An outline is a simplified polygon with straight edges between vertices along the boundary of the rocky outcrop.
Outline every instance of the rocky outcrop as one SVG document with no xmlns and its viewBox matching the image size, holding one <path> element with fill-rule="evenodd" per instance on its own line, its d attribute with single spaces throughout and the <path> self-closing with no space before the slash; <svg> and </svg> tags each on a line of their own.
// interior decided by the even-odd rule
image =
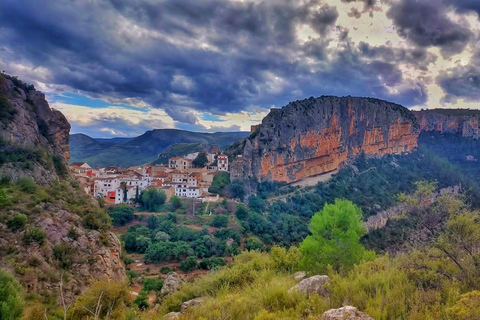
<svg viewBox="0 0 480 320">
<path fill-rule="evenodd" d="M 47 150 L 49 154 L 61 156 L 63 161 L 68 162 L 70 157 L 69 148 L 69 137 L 70 125 L 64 115 L 59 111 L 50 108 L 44 94 L 34 89 L 33 86 L 28 86 L 15 78 L 4 75 L 0 75 L 0 96 L 13 108 L 11 120 L 0 125 L 0 136 L 12 144 L 21 145 L 25 147 L 36 147 L 43 150 Z"/>
<path fill-rule="evenodd" d="M 442 133 L 449 133 L 458 135 L 465 137 L 476 139 L 480 139 L 480 110 L 450 109 L 429 109 L 431 110 L 412 111 L 418 120 L 421 130 L 428 132 L 434 131 Z"/>
<path fill-rule="evenodd" d="M 204 297 L 199 297 L 194 299 L 193 299 L 183 302 L 181 306 L 181 312 L 184 313 L 188 310 L 187 309 L 201 304 L 207 299 Z"/>
<path fill-rule="evenodd" d="M 325 287 L 330 281 L 329 277 L 325 275 L 316 275 L 305 279 L 301 281 L 295 286 L 289 289 L 289 293 L 298 292 L 302 293 L 307 295 L 316 294 L 323 296 L 328 296 L 328 289 Z"/>
<path fill-rule="evenodd" d="M 321 319 L 324 320 L 375 320 L 367 314 L 363 312 L 358 311 L 355 307 L 350 306 L 346 306 L 341 308 L 335 309 L 331 309 L 327 311 L 322 315 Z"/>
<path fill-rule="evenodd" d="M 295 272 L 293 276 L 296 281 L 300 281 L 306 278 L 306 272 L 302 271 L 297 271 L 299 272 Z"/>
<path fill-rule="evenodd" d="M 183 282 L 176 272 L 172 272 L 165 278 L 164 283 L 161 290 L 161 295 L 166 295 L 171 294 L 177 291 L 180 286 Z"/>
<path fill-rule="evenodd" d="M 399 105 L 380 100 L 368 98 L 322 96 L 293 102 L 280 109 L 273 109 L 263 120 L 261 125 L 246 139 L 229 149 L 229 155 L 233 162 L 231 166 L 231 179 L 266 181 L 274 181 L 290 183 L 308 177 L 336 170 L 346 161 L 354 158 L 362 152 L 369 155 L 399 154 L 416 149 L 419 129 L 416 119 L 410 111 Z"/>
</svg>

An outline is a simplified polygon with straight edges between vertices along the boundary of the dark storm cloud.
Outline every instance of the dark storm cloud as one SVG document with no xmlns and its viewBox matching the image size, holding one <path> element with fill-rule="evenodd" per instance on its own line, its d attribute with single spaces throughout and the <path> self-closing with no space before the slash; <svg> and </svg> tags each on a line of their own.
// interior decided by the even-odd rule
<svg viewBox="0 0 480 320">
<path fill-rule="evenodd" d="M 398 30 L 399 35 L 417 45 L 423 47 L 429 47 L 434 46 L 439 47 L 443 55 L 447 56 L 462 52 L 470 40 L 473 34 L 468 27 L 453 21 L 447 16 L 447 7 L 440 1 L 414 0 L 403 0 L 393 3 L 386 15 L 392 19 Z"/>
<path fill-rule="evenodd" d="M 423 49 L 391 52 L 385 47 L 376 48 L 363 46 L 360 50 L 348 37 L 348 30 L 337 27 L 338 38 L 344 42 L 335 49 L 329 49 L 328 31 L 334 29 L 339 14 L 335 6 L 321 5 L 314 1 L 268 1 L 252 3 L 211 0 L 203 1 L 169 0 L 154 3 L 139 0 L 83 1 L 45 1 L 39 10 L 37 0 L 24 1 L 4 0 L 0 2 L 0 12 L 4 13 L 0 20 L 0 50 L 5 53 L 0 57 L 7 66 L 11 63 L 30 65 L 48 70 L 48 83 L 66 86 L 94 97 L 114 99 L 130 98 L 144 101 L 156 107 L 165 109 L 173 119 L 189 124 L 197 124 L 194 110 L 216 113 L 236 112 L 255 104 L 261 107 L 282 106 L 292 100 L 325 94 L 372 96 L 394 101 L 409 106 L 424 102 L 426 98 L 425 87 L 415 81 L 403 79 L 396 62 L 406 62 L 418 66 L 426 67 L 433 60 Z M 431 31 L 420 32 L 413 39 L 427 39 L 427 44 L 442 46 L 446 50 L 462 39 L 459 35 L 469 36 L 462 28 L 444 17 L 437 19 L 427 17 L 427 22 L 436 22 L 434 27 L 444 32 L 436 39 Z M 303 42 L 297 39 L 297 28 L 307 23 L 320 37 Z M 395 8 L 395 20 L 401 24 L 408 20 L 402 10 Z M 365 9 L 373 8 L 375 1 L 364 1 Z M 410 36 L 413 30 L 402 28 L 404 34 Z M 395 94 L 386 87 L 399 87 Z M 304 63 L 306 57 L 313 65 Z M 279 83 L 273 81 L 277 76 Z"/>
</svg>

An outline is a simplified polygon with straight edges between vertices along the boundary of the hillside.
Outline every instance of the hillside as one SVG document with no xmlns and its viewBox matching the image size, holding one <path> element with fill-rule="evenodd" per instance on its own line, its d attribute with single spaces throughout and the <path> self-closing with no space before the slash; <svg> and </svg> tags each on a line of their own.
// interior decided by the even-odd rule
<svg viewBox="0 0 480 320">
<path fill-rule="evenodd" d="M 428 109 L 430 110 L 413 111 L 413 113 L 417 119 L 422 131 L 431 132 L 437 132 L 445 134 L 453 134 L 468 138 L 480 139 L 480 110 L 458 109 Z"/>
<path fill-rule="evenodd" d="M 22 285 L 30 300 L 31 304 L 35 303 L 44 313 L 55 312 L 62 303 L 69 304 L 73 302 L 76 295 L 83 294 L 94 280 L 104 278 L 116 281 L 123 281 L 126 277 L 125 268 L 121 259 L 121 245 L 119 240 L 110 230 L 110 220 L 107 214 L 95 200 L 80 191 L 73 177 L 69 173 L 66 166 L 69 158 L 69 123 L 61 113 L 50 108 L 43 94 L 15 78 L 1 74 L 0 79 L 1 122 L 0 127 L 0 268 L 8 270 Z"/>
<path fill-rule="evenodd" d="M 143 135 L 124 141 L 118 138 L 106 140 L 104 139 L 94 139 L 82 134 L 71 135 L 72 140 L 70 148 L 72 156 L 71 162 L 85 161 L 92 166 L 100 167 L 110 165 L 116 165 L 125 167 L 144 164 L 156 161 L 159 155 L 163 152 L 167 152 L 168 156 L 175 156 L 197 151 L 202 150 L 209 150 L 215 145 L 221 149 L 225 148 L 247 136 L 250 133 L 244 132 L 225 132 L 209 133 L 195 132 L 173 129 L 155 129 L 157 130 L 146 131 Z M 184 148 L 189 145 L 194 149 Z"/>
</svg>

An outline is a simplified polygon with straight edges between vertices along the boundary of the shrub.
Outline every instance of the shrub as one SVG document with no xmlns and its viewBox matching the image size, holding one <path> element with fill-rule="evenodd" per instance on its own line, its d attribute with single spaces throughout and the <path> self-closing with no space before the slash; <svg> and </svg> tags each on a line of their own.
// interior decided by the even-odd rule
<svg viewBox="0 0 480 320">
<path fill-rule="evenodd" d="M 46 237 L 46 233 L 42 230 L 38 228 L 33 228 L 32 230 L 28 230 L 24 235 L 23 240 L 25 243 L 30 243 L 33 241 L 34 241 L 41 245 L 42 244 L 43 244 Z"/>
<path fill-rule="evenodd" d="M 74 227 L 70 229 L 69 229 L 67 233 L 67 236 L 72 239 L 75 240 L 77 240 L 79 235 L 75 227 Z"/>
<path fill-rule="evenodd" d="M 167 274 L 171 272 L 171 268 L 167 266 L 163 266 L 165 267 L 161 267 L 160 272 L 163 274 Z"/>
<path fill-rule="evenodd" d="M 155 211 L 159 210 L 159 207 L 164 204 L 166 200 L 166 196 L 164 192 L 160 190 L 153 189 L 149 189 L 141 193 L 141 201 L 143 205 L 144 208 L 149 211 Z"/>
<path fill-rule="evenodd" d="M 63 242 L 59 244 L 58 244 L 53 247 L 53 254 L 54 258 L 58 261 L 60 268 L 64 269 L 68 269 L 73 264 L 74 260 L 75 251 L 73 247 L 69 243 Z"/>
<path fill-rule="evenodd" d="M 252 250 L 263 251 L 265 250 L 265 248 L 262 242 L 256 239 L 249 239 L 245 240 L 245 245 L 244 243 L 245 250 L 252 251 Z"/>
<path fill-rule="evenodd" d="M 227 227 L 228 225 L 228 217 L 221 215 L 216 215 L 212 220 L 212 221 L 210 224 L 211 226 L 220 228 L 223 227 Z"/>
<path fill-rule="evenodd" d="M 17 183 L 20 187 L 22 191 L 23 191 L 30 194 L 34 194 L 35 193 L 37 189 L 37 185 L 36 184 L 31 178 L 25 177 L 20 179 L 19 179 Z"/>
<path fill-rule="evenodd" d="M 160 292 L 163 286 L 163 280 L 161 279 L 149 278 L 145 278 L 143 282 L 143 291 L 149 292 L 151 291 Z"/>
<path fill-rule="evenodd" d="M 176 211 L 178 209 L 182 207 L 182 203 L 179 197 L 175 196 L 173 196 L 170 200 L 171 209 L 172 211 Z"/>
<path fill-rule="evenodd" d="M 240 220 L 245 220 L 249 217 L 249 213 L 247 209 L 243 204 L 239 204 L 236 211 L 236 217 Z"/>
<path fill-rule="evenodd" d="M 229 188 L 231 195 L 233 198 L 237 198 L 243 201 L 245 194 L 244 184 L 242 181 L 238 180 L 234 180 L 229 186 Z"/>
<path fill-rule="evenodd" d="M 222 266 L 225 266 L 227 263 L 228 262 L 224 259 L 220 257 L 212 257 L 210 258 L 205 258 L 199 263 L 199 267 L 200 269 L 209 270 L 214 270 Z"/>
<path fill-rule="evenodd" d="M 26 215 L 22 214 L 16 214 L 13 218 L 7 221 L 7 225 L 11 230 L 16 231 L 24 228 L 28 221 L 28 219 Z"/>
<path fill-rule="evenodd" d="M 131 302 L 127 283 L 115 282 L 104 280 L 95 283 L 82 295 L 78 297 L 73 308 L 70 309 L 68 319 L 78 320 L 90 318 L 94 318 L 90 310 L 98 310 L 98 319 L 104 319 L 108 318 L 113 319 L 122 319 L 126 308 L 130 306 Z"/>
<path fill-rule="evenodd" d="M 212 193 L 221 194 L 227 185 L 228 186 L 230 183 L 230 174 L 226 172 L 217 172 L 214 177 L 211 185 L 208 190 L 208 192 Z"/>
<path fill-rule="evenodd" d="M 188 257 L 188 258 L 180 263 L 179 268 L 181 271 L 185 272 L 189 272 L 197 269 L 198 267 L 198 265 L 195 257 Z"/>
<path fill-rule="evenodd" d="M 131 264 L 135 262 L 135 260 L 130 257 L 125 257 L 124 260 L 124 262 L 126 265 Z"/>
<path fill-rule="evenodd" d="M 127 205 L 119 205 L 109 210 L 108 213 L 110 216 L 114 225 L 118 226 L 122 226 L 131 221 L 134 219 L 134 209 Z"/>
<path fill-rule="evenodd" d="M 0 319 L 6 319 L 11 320 L 19 319 L 23 315 L 24 307 L 24 301 L 23 297 L 22 288 L 19 282 L 12 276 L 4 270 L 0 269 Z"/>
<path fill-rule="evenodd" d="M 141 310 L 145 310 L 149 308 L 148 298 L 148 294 L 147 292 L 142 290 L 143 291 L 140 291 L 138 295 L 134 301 L 133 304 L 139 308 Z"/>
</svg>

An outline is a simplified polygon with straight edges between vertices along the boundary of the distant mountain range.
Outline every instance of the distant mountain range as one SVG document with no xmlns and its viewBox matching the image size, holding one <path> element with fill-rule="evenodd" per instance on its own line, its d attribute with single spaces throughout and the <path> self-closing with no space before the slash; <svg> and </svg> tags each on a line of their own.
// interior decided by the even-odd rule
<svg viewBox="0 0 480 320">
<path fill-rule="evenodd" d="M 159 163 L 165 163 L 172 156 L 181 156 L 193 152 L 210 150 L 215 144 L 220 149 L 224 149 L 234 143 L 248 136 L 250 132 L 223 132 L 211 133 L 195 132 L 173 129 L 157 129 L 146 132 L 135 138 L 123 138 L 101 139 L 92 138 L 84 134 L 74 134 L 70 135 L 70 151 L 71 155 L 70 162 L 86 162 L 90 165 L 96 167 L 101 167 L 111 165 L 121 166 L 125 167 L 139 165 L 152 162 Z"/>
</svg>

